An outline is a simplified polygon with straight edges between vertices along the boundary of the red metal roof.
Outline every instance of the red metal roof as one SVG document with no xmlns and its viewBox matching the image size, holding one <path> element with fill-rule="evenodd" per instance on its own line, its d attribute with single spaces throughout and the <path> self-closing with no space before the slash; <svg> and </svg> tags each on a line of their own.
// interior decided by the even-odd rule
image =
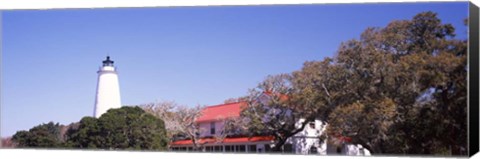
<svg viewBox="0 0 480 159">
<path fill-rule="evenodd" d="M 234 103 L 231 103 L 213 106 L 206 107 L 202 112 L 202 116 L 201 116 L 195 121 L 198 122 L 204 122 L 215 121 L 223 119 L 229 117 L 239 117 L 240 115 L 241 107 L 247 104 L 244 102 L 238 102 Z"/>
<path fill-rule="evenodd" d="M 276 94 L 277 95 L 278 95 L 281 101 L 285 101 L 289 99 L 289 97 L 288 96 L 284 94 L 280 94 L 276 93 L 274 94 L 273 92 L 269 91 L 264 91 L 264 95 L 265 94 L 269 96 L 272 96 Z"/>
<path fill-rule="evenodd" d="M 352 142 L 352 139 L 349 137 L 342 136 L 340 139 L 341 141 L 346 142 Z"/>
<path fill-rule="evenodd" d="M 336 135 L 332 135 L 332 138 L 336 139 L 337 141 L 344 142 L 349 142 L 347 143 L 352 142 L 352 138 L 347 136 L 343 136 L 339 134 L 334 134 Z"/>
<path fill-rule="evenodd" d="M 269 141 L 273 140 L 275 138 L 272 136 L 256 136 L 254 137 L 250 137 L 252 138 L 246 137 L 227 138 L 225 138 L 222 143 L 235 143 L 250 142 Z M 179 145 L 192 145 L 192 140 L 180 140 L 171 143 L 172 146 Z M 216 142 L 214 138 L 203 138 L 205 139 L 200 139 L 200 144 L 202 144 L 206 142 L 210 143 L 214 143 Z"/>
<path fill-rule="evenodd" d="M 236 102 L 234 103 L 230 103 L 211 106 L 206 107 L 202 112 L 202 116 L 201 116 L 195 121 L 198 122 L 207 122 L 216 121 L 229 117 L 239 117 L 240 115 L 241 110 L 242 106 L 246 106 L 248 104 L 245 102 Z M 289 96 L 285 95 L 280 95 L 280 99 L 283 100 L 287 100 Z M 263 93 L 269 96 L 270 96 L 274 93 L 267 91 Z"/>
</svg>

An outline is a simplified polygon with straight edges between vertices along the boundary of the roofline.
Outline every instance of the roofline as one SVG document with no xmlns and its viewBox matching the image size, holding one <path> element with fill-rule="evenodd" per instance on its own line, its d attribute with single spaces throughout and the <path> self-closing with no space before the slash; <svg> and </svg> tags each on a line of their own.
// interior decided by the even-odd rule
<svg viewBox="0 0 480 159">
<path fill-rule="evenodd" d="M 240 101 L 238 102 L 228 103 L 224 104 L 220 104 L 209 106 L 204 107 L 206 108 L 219 107 L 229 105 L 237 104 L 242 103 L 247 103 L 244 101 Z"/>
<path fill-rule="evenodd" d="M 256 136 L 251 136 L 233 137 L 227 137 L 223 140 L 228 139 L 234 139 L 243 138 L 247 138 L 247 141 L 237 142 L 226 142 L 224 141 L 216 143 L 215 144 L 237 143 L 235 144 L 243 143 L 260 142 L 271 142 L 274 140 L 274 136 L 270 135 L 260 135 Z M 190 142 L 193 140 L 189 139 L 182 139 L 184 140 L 179 140 L 171 142 L 169 142 L 170 146 L 178 146 L 193 145 L 193 143 L 183 144 L 173 144 L 176 142 L 183 141 Z M 270 140 L 254 141 L 249 141 L 254 138 L 266 138 Z M 203 137 L 198 140 L 198 141 L 202 140 L 211 139 L 215 140 L 215 138 L 213 137 Z M 205 144 L 213 144 L 208 142 Z"/>
<path fill-rule="evenodd" d="M 197 120 L 194 122 L 200 123 L 211 122 L 224 121 L 221 119 L 211 119 L 209 120 L 203 120 L 199 121 Z M 240 116 L 228 116 L 231 117 L 236 118 L 240 118 Z"/>
</svg>

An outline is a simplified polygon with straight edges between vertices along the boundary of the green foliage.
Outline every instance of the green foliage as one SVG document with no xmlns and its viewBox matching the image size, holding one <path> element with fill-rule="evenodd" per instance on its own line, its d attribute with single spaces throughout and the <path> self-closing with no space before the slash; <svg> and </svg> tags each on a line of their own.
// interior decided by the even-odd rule
<svg viewBox="0 0 480 159">
<path fill-rule="evenodd" d="M 466 41 L 453 39 L 455 29 L 449 24 L 443 24 L 434 12 L 425 12 L 417 15 L 411 20 L 393 21 L 384 28 L 369 28 L 362 35 L 360 40 L 353 40 L 343 43 L 339 49 L 335 59 L 316 62 L 306 63 L 299 74 L 306 74 L 306 79 L 298 79 L 306 83 L 302 90 L 305 94 L 305 99 L 320 104 L 330 103 L 332 107 L 326 107 L 324 114 L 318 114 L 322 117 L 328 116 L 327 120 L 330 124 L 328 129 L 330 134 L 341 134 L 352 137 L 354 143 L 363 145 L 371 151 L 375 153 L 404 154 L 444 154 L 445 150 L 450 150 L 450 154 L 457 155 L 464 154 L 467 146 L 466 115 L 467 108 L 466 99 Z"/>
<path fill-rule="evenodd" d="M 379 101 L 368 101 L 362 102 L 358 101 L 348 105 L 338 107 L 330 114 L 329 123 L 331 125 L 328 129 L 329 133 L 335 136 L 339 135 L 352 137 L 352 143 L 361 143 L 367 148 L 376 152 L 381 152 L 383 147 L 379 146 L 384 142 L 388 140 L 388 135 L 390 127 L 393 123 L 396 115 L 396 104 L 390 99 L 387 98 Z"/>
<path fill-rule="evenodd" d="M 317 118 L 329 123 L 327 130 L 330 136 L 347 136 L 352 138 L 353 144 L 360 144 L 374 153 L 399 154 L 440 154 L 465 155 L 467 150 L 467 105 L 466 101 L 467 85 L 467 41 L 454 39 L 455 29 L 451 24 L 443 24 L 434 12 L 424 12 L 416 15 L 410 20 L 401 20 L 393 21 L 384 28 L 369 28 L 363 32 L 360 39 L 342 43 L 335 57 L 322 60 L 305 62 L 302 69 L 289 74 L 287 78 L 269 77 L 255 90 L 250 93 L 249 106 L 242 112 L 242 116 L 249 118 L 249 130 L 253 133 L 274 135 L 277 139 L 276 146 L 280 146 L 283 137 L 289 136 L 299 128 L 292 125 L 300 118 L 310 121 Z M 275 97 L 266 103 L 256 102 L 264 91 L 271 91 Z M 288 100 L 282 101 L 281 94 L 289 96 Z M 273 109 L 277 114 L 269 114 Z M 286 115 L 288 111 L 292 111 L 292 115 Z"/>
<path fill-rule="evenodd" d="M 247 106 L 242 110 L 241 115 L 246 124 L 247 124 L 249 135 L 269 135 L 275 137 L 273 151 L 280 151 L 282 146 L 288 138 L 303 130 L 306 125 L 313 120 L 316 113 L 316 107 L 311 107 L 307 105 L 298 104 L 297 95 L 294 89 L 292 81 L 292 76 L 288 74 L 280 74 L 282 75 L 269 76 L 256 88 L 251 90 L 249 95 L 247 98 Z M 305 120 L 299 124 L 297 122 L 302 119 Z"/>
<path fill-rule="evenodd" d="M 163 121 L 145 112 L 140 107 L 124 107 L 117 109 L 112 109 L 103 115 L 98 119 L 91 117 L 83 117 L 80 122 L 71 124 L 65 127 L 52 122 L 34 127 L 28 131 L 19 131 L 12 137 L 12 141 L 19 147 L 52 148 L 79 148 L 102 149 L 123 149 L 146 150 L 165 150 L 167 145 L 167 140 L 165 127 Z"/>
<path fill-rule="evenodd" d="M 103 139 L 99 136 L 100 130 L 97 123 L 98 123 L 96 118 L 90 117 L 83 117 L 80 122 L 73 127 L 72 127 L 68 130 L 66 135 L 67 135 L 66 147 L 87 148 L 96 148 L 98 147 L 96 146 L 101 144 Z"/>
<path fill-rule="evenodd" d="M 167 140 L 164 122 L 150 114 L 146 113 L 139 107 L 124 107 L 117 109 L 112 109 L 97 119 L 89 117 L 84 117 L 80 122 L 78 128 L 70 129 L 67 135 L 67 145 L 71 147 L 82 148 L 118 149 L 152 150 L 165 150 L 167 145 Z"/>
<path fill-rule="evenodd" d="M 12 140 L 16 143 L 17 147 L 34 148 L 32 147 L 39 148 L 56 148 L 61 146 L 60 126 L 58 123 L 54 124 L 53 122 L 49 122 L 49 123 L 36 126 L 32 128 L 28 131 L 19 131 L 15 134 L 13 135 Z"/>
</svg>

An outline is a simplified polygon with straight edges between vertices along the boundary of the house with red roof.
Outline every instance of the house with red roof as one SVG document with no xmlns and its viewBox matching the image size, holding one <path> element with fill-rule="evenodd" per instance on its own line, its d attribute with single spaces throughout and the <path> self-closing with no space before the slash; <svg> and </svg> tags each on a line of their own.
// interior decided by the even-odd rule
<svg viewBox="0 0 480 159">
<path fill-rule="evenodd" d="M 202 114 L 196 121 L 199 126 L 203 131 L 199 134 L 201 138 L 199 142 L 204 145 L 206 152 L 248 152 L 252 153 L 265 151 L 265 145 L 271 144 L 274 138 L 270 136 L 257 136 L 249 137 L 245 136 L 235 137 L 228 136 L 221 141 L 219 141 L 214 137 L 220 134 L 222 129 L 224 125 L 224 120 L 228 118 L 239 118 L 242 107 L 246 106 L 246 102 L 238 102 L 234 103 L 230 103 L 206 107 L 202 112 Z M 171 149 L 175 151 L 189 151 L 193 150 L 193 145 L 192 140 L 186 139 L 182 140 L 175 141 L 170 144 Z"/>
<path fill-rule="evenodd" d="M 268 152 L 273 142 L 273 136 L 249 136 L 241 135 L 227 136 L 219 140 L 215 137 L 221 135 L 225 122 L 226 119 L 239 119 L 242 109 L 247 106 L 247 102 L 236 102 L 234 103 L 230 103 L 205 107 L 202 111 L 202 115 L 196 119 L 196 122 L 203 131 L 201 131 L 199 144 L 202 144 L 207 152 L 236 152 L 257 153 Z M 326 144 L 329 142 L 320 142 L 320 136 L 324 134 L 327 124 L 319 120 L 310 123 L 304 130 L 289 138 L 283 148 L 284 153 L 309 154 L 323 154 L 321 155 L 332 154 L 361 155 L 369 155 L 368 150 L 362 148 L 361 145 L 354 145 L 348 143 L 352 140 L 347 137 L 329 137 L 333 140 L 339 141 L 342 143 L 342 147 L 335 146 L 339 144 Z M 170 148 L 174 151 L 193 151 L 193 145 L 192 140 L 188 139 L 174 141 L 170 144 Z M 261 96 L 259 100 L 269 97 L 268 91 L 265 96 Z M 297 123 L 304 122 L 300 120 Z"/>
</svg>

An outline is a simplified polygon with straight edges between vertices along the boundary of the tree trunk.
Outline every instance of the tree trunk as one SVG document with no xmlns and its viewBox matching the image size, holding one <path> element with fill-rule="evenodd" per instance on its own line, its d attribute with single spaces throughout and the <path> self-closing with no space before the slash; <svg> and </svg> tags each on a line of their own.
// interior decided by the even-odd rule
<svg viewBox="0 0 480 159">
<path fill-rule="evenodd" d="M 277 133 L 273 136 L 275 136 L 275 145 L 272 151 L 276 152 L 280 152 L 283 145 L 285 144 L 286 140 L 304 129 L 307 124 L 308 123 L 314 121 L 314 118 L 310 118 L 308 119 L 304 119 L 306 120 L 302 123 L 301 127 L 293 131 L 288 131 L 287 133 L 284 129 L 283 133 Z"/>
<path fill-rule="evenodd" d="M 282 151 L 282 147 L 285 143 L 287 139 L 288 138 L 284 138 L 280 137 L 278 141 L 277 139 L 278 142 L 275 143 L 275 145 L 272 150 L 274 152 L 280 152 Z"/>
</svg>

